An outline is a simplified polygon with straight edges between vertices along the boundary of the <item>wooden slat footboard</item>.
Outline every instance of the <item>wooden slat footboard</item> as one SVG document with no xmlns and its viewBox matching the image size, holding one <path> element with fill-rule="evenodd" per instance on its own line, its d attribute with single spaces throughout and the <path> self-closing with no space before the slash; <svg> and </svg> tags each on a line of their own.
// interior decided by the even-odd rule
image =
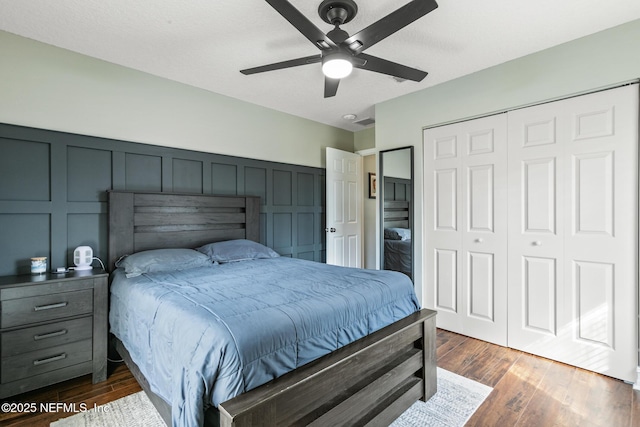
<svg viewBox="0 0 640 427">
<path fill-rule="evenodd" d="M 324 426 L 344 426 L 348 425 L 387 426 L 418 399 L 427 400 L 436 392 L 436 350 L 435 311 L 424 309 L 266 384 L 221 404 L 218 410 L 211 408 L 205 414 L 205 425 L 226 427 L 307 425 Z M 115 347 L 120 354 L 167 424 L 171 426 L 171 405 L 152 392 L 146 379 L 132 360 L 125 346 L 114 336 Z"/>
<path fill-rule="evenodd" d="M 311 425 L 323 426 L 358 425 L 387 426 L 418 399 L 427 400 L 436 392 L 435 312 L 424 309 L 313 362 L 308 364 L 269 383 L 234 398 L 219 405 L 221 427 Z"/>
</svg>

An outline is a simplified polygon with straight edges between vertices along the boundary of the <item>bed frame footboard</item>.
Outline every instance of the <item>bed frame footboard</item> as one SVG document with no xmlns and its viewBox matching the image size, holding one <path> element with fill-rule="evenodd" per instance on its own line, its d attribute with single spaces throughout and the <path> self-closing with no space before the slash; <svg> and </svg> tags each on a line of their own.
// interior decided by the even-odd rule
<svg viewBox="0 0 640 427">
<path fill-rule="evenodd" d="M 270 382 L 221 404 L 218 411 L 212 408 L 207 411 L 205 425 L 227 427 L 309 425 L 316 426 L 387 426 L 417 400 L 427 401 L 436 391 L 436 311 L 424 309 Z M 169 404 L 151 391 L 148 383 L 121 342 L 114 337 L 114 345 L 167 424 L 171 425 L 171 408 Z"/>
<path fill-rule="evenodd" d="M 333 426 L 350 425 L 387 426 L 417 400 L 428 400 L 436 391 L 436 356 L 435 311 L 424 309 L 401 320 L 264 385 L 221 404 L 219 408 L 221 427 L 238 427 L 263 425 L 282 426 L 294 425 Z"/>
</svg>

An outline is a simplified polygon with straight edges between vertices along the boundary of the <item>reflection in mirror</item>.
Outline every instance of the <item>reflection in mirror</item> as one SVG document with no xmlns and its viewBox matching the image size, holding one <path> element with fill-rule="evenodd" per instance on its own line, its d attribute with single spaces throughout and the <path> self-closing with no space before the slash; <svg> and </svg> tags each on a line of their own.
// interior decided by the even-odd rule
<svg viewBox="0 0 640 427">
<path fill-rule="evenodd" d="M 379 152 L 380 153 L 378 197 L 380 198 L 381 238 L 381 244 L 380 248 L 381 258 L 380 264 L 383 269 L 399 271 L 406 274 L 413 280 L 413 257 L 414 249 L 412 236 L 413 226 L 413 207 L 412 203 L 413 189 L 413 146 Z"/>
</svg>

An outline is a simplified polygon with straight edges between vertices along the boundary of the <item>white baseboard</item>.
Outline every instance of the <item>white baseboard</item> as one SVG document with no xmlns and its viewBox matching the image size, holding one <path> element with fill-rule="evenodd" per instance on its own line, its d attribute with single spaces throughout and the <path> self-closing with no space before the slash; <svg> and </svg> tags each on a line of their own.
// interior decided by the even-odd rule
<svg viewBox="0 0 640 427">
<path fill-rule="evenodd" d="M 638 366 L 637 369 L 636 381 L 633 385 L 633 389 L 638 390 L 640 390 L 640 366 Z"/>
</svg>

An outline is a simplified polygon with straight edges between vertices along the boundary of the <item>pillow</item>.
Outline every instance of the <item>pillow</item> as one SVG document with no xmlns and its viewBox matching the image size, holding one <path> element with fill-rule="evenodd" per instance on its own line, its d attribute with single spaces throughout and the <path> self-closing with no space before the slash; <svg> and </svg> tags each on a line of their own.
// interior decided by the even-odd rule
<svg viewBox="0 0 640 427">
<path fill-rule="evenodd" d="M 212 261 L 222 263 L 241 261 L 246 260 L 272 258 L 279 257 L 279 254 L 273 250 L 259 243 L 244 239 L 233 240 L 211 243 L 198 248 L 197 250 L 208 256 Z"/>
<path fill-rule="evenodd" d="M 404 228 L 384 228 L 384 238 L 392 240 L 401 240 L 405 241 L 407 240 L 411 240 L 411 230 Z"/>
<path fill-rule="evenodd" d="M 193 249 L 179 249 L 162 249 L 143 251 L 132 254 L 116 262 L 116 267 L 123 267 L 125 270 L 126 277 L 134 277 L 146 273 L 184 270 L 187 269 L 212 265 L 211 260 L 205 255 Z"/>
</svg>

